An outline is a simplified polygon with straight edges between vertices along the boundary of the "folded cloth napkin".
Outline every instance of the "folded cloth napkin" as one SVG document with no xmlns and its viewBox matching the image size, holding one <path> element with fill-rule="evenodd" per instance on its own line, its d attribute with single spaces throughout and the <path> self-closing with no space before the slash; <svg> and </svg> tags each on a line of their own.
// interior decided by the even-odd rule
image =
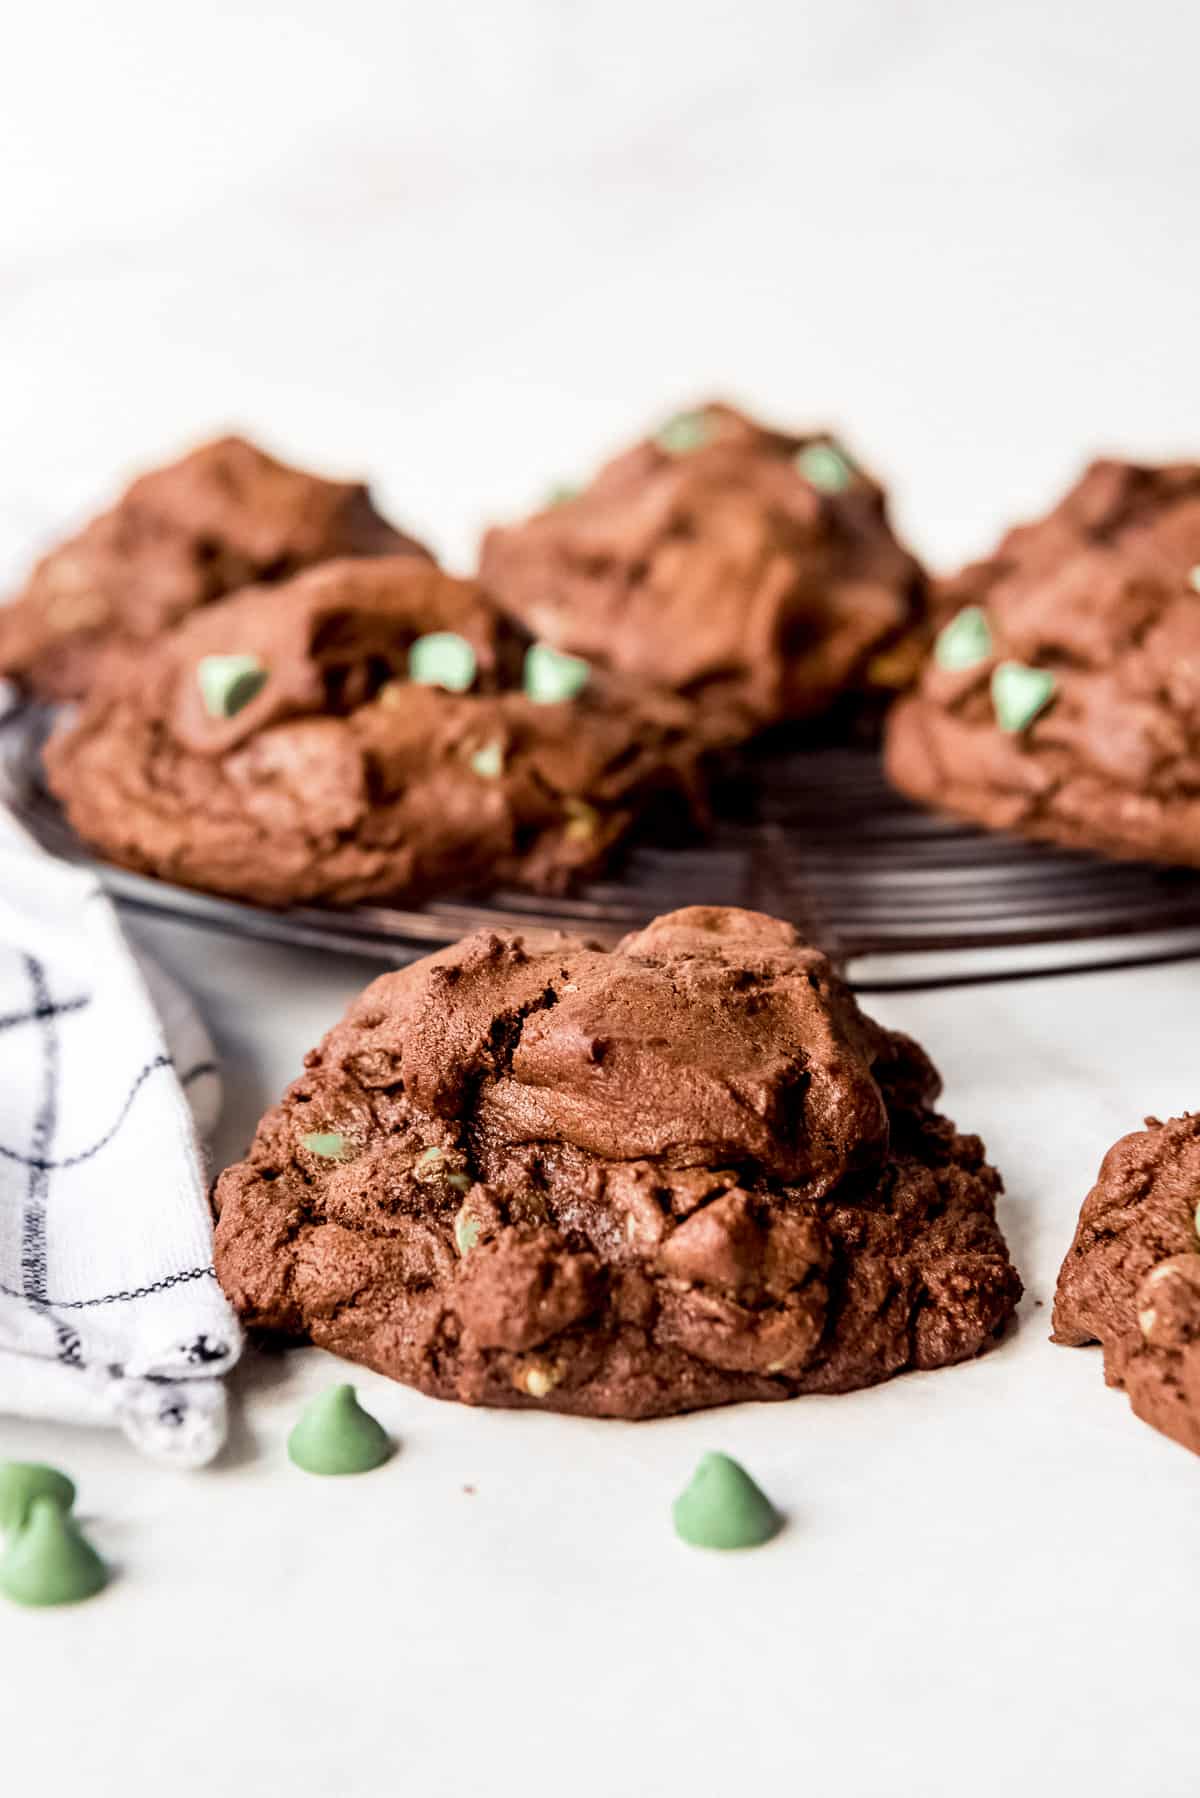
<svg viewBox="0 0 1200 1798">
<path fill-rule="evenodd" d="M 141 1451 L 180 1466 L 211 1460 L 225 1438 L 226 1410 L 222 1378 L 242 1346 L 237 1324 L 215 1280 L 200 1133 L 215 1121 L 221 1087 L 210 1044 L 188 1001 L 158 970 L 136 959 L 95 876 L 51 859 L 30 842 L 0 806 L 0 1412 L 118 1425 Z"/>
</svg>

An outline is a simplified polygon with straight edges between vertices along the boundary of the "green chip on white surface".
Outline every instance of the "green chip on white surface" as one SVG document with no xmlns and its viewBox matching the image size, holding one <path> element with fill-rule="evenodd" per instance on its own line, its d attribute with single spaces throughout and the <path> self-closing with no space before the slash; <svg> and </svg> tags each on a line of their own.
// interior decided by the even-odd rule
<svg viewBox="0 0 1200 1798">
<path fill-rule="evenodd" d="M 108 1569 L 84 1536 L 71 1513 L 51 1495 L 34 1497 L 26 1523 L 11 1537 L 0 1563 L 0 1593 L 15 1603 L 36 1608 L 78 1603 L 99 1593 L 108 1582 Z"/>
<path fill-rule="evenodd" d="M 673 1504 L 673 1518 L 677 1536 L 694 1547 L 726 1551 L 758 1547 L 772 1539 L 783 1527 L 783 1518 L 761 1488 L 737 1461 L 720 1452 L 703 1455 L 689 1484 Z"/>
<path fill-rule="evenodd" d="M 70 1511 L 75 1501 L 75 1486 L 66 1474 L 44 1463 L 9 1461 L 0 1464 L 0 1530 L 14 1532 L 24 1526 L 35 1499 L 50 1497 L 65 1511 Z"/>
<path fill-rule="evenodd" d="M 383 1425 L 359 1404 L 354 1386 L 344 1383 L 334 1386 L 311 1401 L 288 1437 L 287 1450 L 290 1461 L 304 1472 L 320 1476 L 344 1476 L 372 1471 L 390 1459 L 395 1447 Z"/>
</svg>

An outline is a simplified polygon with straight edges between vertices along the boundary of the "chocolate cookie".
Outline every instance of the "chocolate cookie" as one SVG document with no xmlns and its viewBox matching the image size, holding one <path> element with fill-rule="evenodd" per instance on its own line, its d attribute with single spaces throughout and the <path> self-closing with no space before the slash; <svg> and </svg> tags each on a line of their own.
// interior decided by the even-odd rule
<svg viewBox="0 0 1200 1798">
<path fill-rule="evenodd" d="M 1100 460 L 1046 518 L 1010 532 L 991 559 L 970 567 L 938 592 L 937 606 L 947 619 L 917 693 L 899 702 L 889 721 L 886 755 L 889 777 L 906 794 L 984 824 L 1118 857 L 1200 864 L 1200 464 L 1153 468 Z"/>
<path fill-rule="evenodd" d="M 689 709 L 673 695 L 630 689 L 532 645 L 495 611 L 472 584 L 451 579 L 425 559 L 404 557 L 329 562 L 278 588 L 251 588 L 199 611 L 130 664 L 110 665 L 73 722 L 59 728 L 46 749 L 48 777 L 79 834 L 123 866 L 269 906 L 316 900 L 345 903 L 375 895 L 418 899 L 436 892 L 511 883 L 552 890 L 601 865 L 638 815 L 659 798 L 678 809 L 696 803 L 696 754 Z"/>
<path fill-rule="evenodd" d="M 48 699 L 78 698 L 89 687 L 99 655 L 109 649 L 138 649 L 191 611 L 249 583 L 275 582 L 329 558 L 351 555 L 426 554 L 422 546 L 391 527 L 375 510 L 365 485 L 331 481 L 285 465 L 238 437 L 214 441 L 136 480 L 117 503 L 39 561 L 23 591 L 0 611 L 0 671 Z"/>
<path fill-rule="evenodd" d="M 588 487 L 517 525 L 488 531 L 481 550 L 481 579 L 508 611 L 549 642 L 632 675 L 664 682 L 696 699 L 713 737 L 734 738 L 776 720 L 821 715 L 843 696 L 893 690 L 914 676 L 921 652 L 922 575 L 889 528 L 882 489 L 831 438 L 773 432 L 724 405 L 711 404 L 681 416 L 604 467 Z"/>
<path fill-rule="evenodd" d="M 911 1368 L 934 1368 L 975 1356 L 997 1338 L 1022 1290 L 993 1213 L 1000 1182 L 979 1143 L 932 1110 L 939 1077 L 918 1045 L 867 1020 L 821 954 L 803 945 L 790 925 L 754 912 L 697 907 L 665 915 L 609 953 L 554 932 L 482 933 L 371 984 L 305 1062 L 305 1071 L 262 1121 L 246 1160 L 226 1170 L 216 1186 L 216 1271 L 247 1323 L 310 1340 L 443 1398 L 630 1418 L 663 1415 L 727 1402 L 851 1390 Z"/>
<path fill-rule="evenodd" d="M 1163 1122 L 1149 1117 L 1146 1129 L 1119 1139 L 1104 1157 L 1096 1184 L 1083 1203 L 1074 1240 L 1060 1271 L 1053 1314 L 1054 1341 L 1074 1346 L 1100 1341 L 1107 1384 L 1126 1390 L 1136 1416 L 1188 1448 L 1200 1454 L 1200 1172 L 1200 1112 Z"/>
</svg>

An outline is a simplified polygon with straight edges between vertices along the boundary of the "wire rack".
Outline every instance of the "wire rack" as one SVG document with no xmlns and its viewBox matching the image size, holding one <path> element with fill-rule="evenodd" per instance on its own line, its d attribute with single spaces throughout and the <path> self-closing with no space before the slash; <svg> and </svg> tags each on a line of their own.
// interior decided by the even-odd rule
<svg viewBox="0 0 1200 1798">
<path fill-rule="evenodd" d="M 269 911 L 137 875 L 96 860 L 79 841 L 41 780 L 38 750 L 46 719 L 28 707 L 0 723 L 0 780 L 7 803 L 45 849 L 93 867 L 118 900 L 145 912 L 172 915 L 243 935 L 403 962 L 481 926 L 512 927 L 539 923 L 610 943 L 662 912 L 696 903 L 747 906 L 787 917 L 839 961 L 860 990 L 892 990 L 1002 980 L 1200 956 L 1200 874 L 1063 852 L 959 824 L 914 807 L 888 788 L 873 748 L 777 743 L 749 751 L 721 788 L 714 830 L 706 842 L 674 848 L 635 847 L 617 874 L 560 899 L 509 891 L 409 908 L 381 904 Z"/>
</svg>

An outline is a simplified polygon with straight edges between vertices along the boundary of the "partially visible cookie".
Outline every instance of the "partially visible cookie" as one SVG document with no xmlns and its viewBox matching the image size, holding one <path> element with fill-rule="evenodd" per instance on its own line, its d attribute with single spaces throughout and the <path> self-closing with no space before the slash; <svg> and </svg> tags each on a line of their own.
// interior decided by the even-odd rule
<svg viewBox="0 0 1200 1798">
<path fill-rule="evenodd" d="M 74 721 L 58 729 L 45 751 L 49 779 L 79 834 L 117 863 L 200 888 L 273 906 L 318 900 L 342 904 L 378 895 L 415 900 L 437 893 L 512 883 L 551 890 L 601 866 L 638 817 L 658 799 L 682 812 L 699 803 L 690 710 L 674 696 L 630 687 L 535 648 L 467 582 L 454 580 L 421 558 L 399 557 L 330 562 L 278 588 L 252 588 L 203 609 L 149 648 L 135 665 L 107 669 Z M 583 680 L 575 697 L 553 700 Z"/>
<path fill-rule="evenodd" d="M 820 716 L 846 695 L 889 694 L 914 676 L 920 657 L 923 578 L 915 559 L 898 543 L 888 523 L 883 491 L 828 435 L 802 436 L 767 429 L 726 405 L 713 403 L 671 420 L 658 432 L 607 464 L 587 487 L 518 524 L 488 531 L 481 550 L 481 579 L 504 607 L 540 638 L 631 675 L 667 684 L 695 700 L 713 738 L 735 737 L 782 719 Z"/>
<path fill-rule="evenodd" d="M 443 1398 L 637 1419 L 735 1401 L 850 1391 L 912 1368 L 940 1368 L 986 1350 L 1008 1322 L 1022 1290 L 994 1215 L 1000 1181 L 979 1143 L 933 1110 L 939 1077 L 917 1044 L 866 1019 L 827 961 L 784 922 L 749 911 L 696 907 L 663 916 L 610 952 L 553 932 L 482 933 L 370 984 L 305 1062 L 304 1072 L 261 1122 L 246 1159 L 223 1172 L 216 1189 L 215 1267 L 226 1293 L 247 1323 L 309 1340 Z"/>
<path fill-rule="evenodd" d="M 419 543 L 391 527 L 376 511 L 364 484 L 334 481 L 285 465 L 247 441 L 233 436 L 211 442 L 135 480 L 118 502 L 40 560 L 22 592 L 0 610 L 0 672 L 48 699 L 77 698 L 88 689 L 99 656 L 108 649 L 138 648 L 192 611 L 248 583 L 276 582 L 318 562 L 347 555 L 427 554 Z"/>
<path fill-rule="evenodd" d="M 1136 1416 L 1194 1452 L 1200 1451 L 1200 1114 L 1196 1112 L 1164 1122 L 1147 1118 L 1145 1129 L 1120 1138 L 1104 1157 L 1096 1184 L 1084 1200 L 1075 1236 L 1059 1275 L 1053 1317 L 1055 1342 L 1076 1346 L 1097 1341 L 1102 1343 L 1106 1383 L 1125 1390 Z"/>
<path fill-rule="evenodd" d="M 1047 517 L 1009 532 L 991 558 L 966 569 L 936 593 L 937 613 L 946 620 L 917 692 L 899 702 L 888 720 L 886 769 L 895 785 L 912 797 L 987 825 L 1114 856 L 1200 866 L 1200 464 L 1154 467 L 1099 460 Z"/>
</svg>

